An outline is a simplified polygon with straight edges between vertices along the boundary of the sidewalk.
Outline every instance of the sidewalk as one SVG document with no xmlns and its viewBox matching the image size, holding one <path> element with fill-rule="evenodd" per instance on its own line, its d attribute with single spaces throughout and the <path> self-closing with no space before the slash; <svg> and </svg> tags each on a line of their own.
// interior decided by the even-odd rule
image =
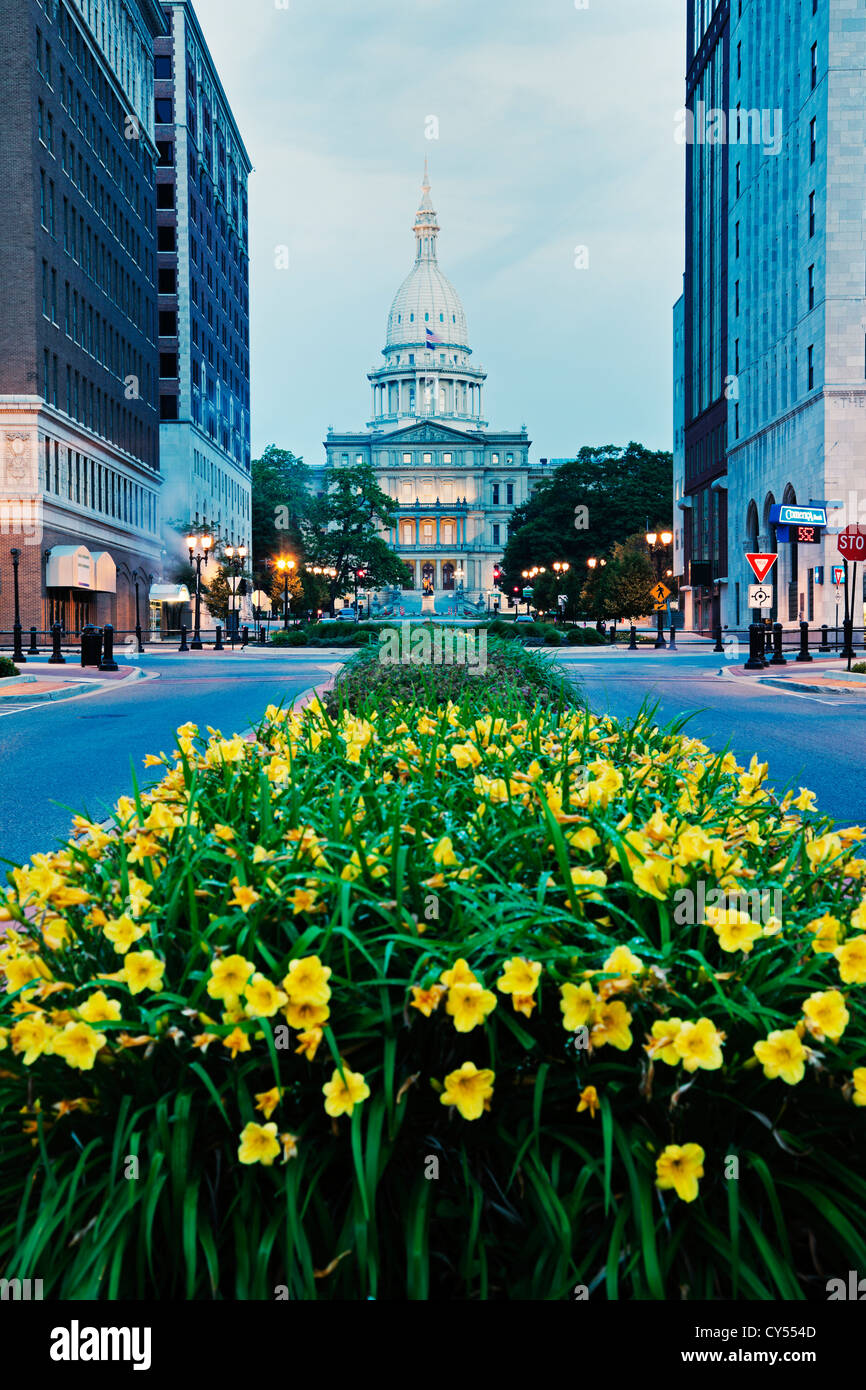
<svg viewBox="0 0 866 1390">
<path fill-rule="evenodd" d="M 91 694 L 111 688 L 124 680 L 132 682 L 150 678 L 138 667 L 120 666 L 117 672 L 101 672 L 95 668 L 84 668 L 70 663 L 63 667 L 48 666 L 47 660 L 37 662 L 35 659 L 28 663 L 28 671 L 16 677 L 0 679 L 0 705 L 22 705 L 67 699 L 83 694 Z"/>
<path fill-rule="evenodd" d="M 733 676 L 746 680 L 751 679 L 764 686 L 813 693 L 827 692 L 845 693 L 855 697 L 866 697 L 866 676 L 847 672 L 847 661 L 836 657 L 813 658 L 811 663 L 799 663 L 789 657 L 785 666 L 768 665 L 763 671 L 747 671 L 741 663 L 727 667 Z M 859 653 L 853 665 L 862 659 Z"/>
</svg>

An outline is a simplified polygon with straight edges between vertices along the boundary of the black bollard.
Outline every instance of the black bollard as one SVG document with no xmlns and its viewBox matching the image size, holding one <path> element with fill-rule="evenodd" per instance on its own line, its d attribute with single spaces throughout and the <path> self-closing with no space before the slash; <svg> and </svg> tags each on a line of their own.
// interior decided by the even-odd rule
<svg viewBox="0 0 866 1390">
<path fill-rule="evenodd" d="M 27 656 L 35 656 L 39 655 L 39 649 L 37 643 L 37 630 L 35 626 L 31 626 L 30 631 L 30 645 L 27 652 Z"/>
<path fill-rule="evenodd" d="M 247 625 L 241 627 L 241 649 L 245 648 L 249 641 L 249 629 Z"/>
<path fill-rule="evenodd" d="M 813 659 L 809 651 L 809 631 L 808 622 L 800 621 L 800 648 L 796 659 L 797 663 L 812 662 Z M 826 634 L 826 628 L 821 631 Z"/>
<path fill-rule="evenodd" d="M 670 639 L 668 645 L 668 650 L 677 651 L 676 640 L 676 630 L 672 621 L 670 629 Z"/>
<path fill-rule="evenodd" d="M 114 634 L 114 630 L 112 624 L 105 624 L 103 632 L 103 648 L 102 659 L 98 668 L 100 671 L 111 672 L 118 671 L 118 666 L 114 658 L 113 650 Z"/>
<path fill-rule="evenodd" d="M 846 619 L 843 624 L 843 632 L 844 638 L 843 649 L 839 654 L 842 659 L 852 658 L 855 654 L 853 644 L 853 619 Z"/>
<path fill-rule="evenodd" d="M 637 635 L 637 630 L 635 625 L 632 625 L 630 629 L 630 641 L 627 650 L 632 651 L 638 650 Z"/>
<path fill-rule="evenodd" d="M 139 654 L 144 654 L 144 647 L 141 627 L 140 622 L 136 624 L 135 633 L 137 641 L 137 646 Z"/>
<path fill-rule="evenodd" d="M 764 642 L 764 630 L 762 625 L 753 623 L 749 628 L 749 658 L 744 669 L 751 670 L 763 670 L 765 665 L 763 654 Z"/>
<path fill-rule="evenodd" d="M 181 633 L 181 642 L 178 650 L 181 652 L 188 652 L 190 649 L 187 642 L 187 626 L 182 624 L 180 629 Z"/>
<path fill-rule="evenodd" d="M 722 628 L 720 623 L 714 628 L 715 644 L 713 651 L 716 653 L 723 653 L 724 649 L 722 637 Z"/>
<path fill-rule="evenodd" d="M 52 653 L 48 664 L 66 664 L 66 660 L 63 656 L 61 651 L 62 631 L 61 623 L 54 623 L 51 630 L 52 642 Z"/>
<path fill-rule="evenodd" d="M 616 641 L 617 633 L 615 624 L 611 627 L 610 636 L 610 644 L 615 645 Z"/>
<path fill-rule="evenodd" d="M 264 646 L 266 645 L 266 630 L 264 625 L 259 625 L 259 645 Z"/>
<path fill-rule="evenodd" d="M 775 666 L 787 664 L 787 660 L 783 654 L 782 648 L 783 636 L 783 628 L 782 623 L 778 622 L 773 625 L 773 656 L 770 664 Z"/>
<path fill-rule="evenodd" d="M 831 650 L 829 642 L 829 630 L 827 625 L 821 625 L 821 643 L 819 647 L 819 651 L 826 652 Z"/>
<path fill-rule="evenodd" d="M 224 647 L 222 638 L 223 630 L 221 625 L 216 625 L 216 638 L 214 646 L 214 651 L 223 651 Z"/>
</svg>

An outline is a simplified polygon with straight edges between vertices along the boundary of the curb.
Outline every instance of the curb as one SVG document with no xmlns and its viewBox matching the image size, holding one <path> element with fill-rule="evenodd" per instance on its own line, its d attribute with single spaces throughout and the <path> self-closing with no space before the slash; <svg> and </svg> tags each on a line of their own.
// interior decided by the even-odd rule
<svg viewBox="0 0 866 1390">
<path fill-rule="evenodd" d="M 334 686 L 337 672 L 324 682 L 309 688 L 299 694 L 292 703 L 291 707 L 292 711 L 305 709 L 315 698 L 320 697 Z"/>
<path fill-rule="evenodd" d="M 97 695 L 113 689 L 123 689 L 126 685 L 142 681 L 158 679 L 160 672 L 147 673 L 139 668 L 133 668 L 130 675 L 117 682 L 100 680 L 70 681 L 56 690 L 42 693 L 27 694 L 25 685 L 37 683 L 39 677 L 35 676 L 12 678 L 16 683 L 17 689 L 16 693 L 0 694 L 0 705 L 7 703 L 18 705 L 36 705 L 80 697 L 84 695 Z"/>
<path fill-rule="evenodd" d="M 756 683 L 784 690 L 789 690 L 817 695 L 826 694 L 834 694 L 855 696 L 860 695 L 859 691 L 849 689 L 843 686 L 833 685 L 828 681 L 828 685 L 809 684 L 787 680 L 758 677 Z"/>
<path fill-rule="evenodd" d="M 69 684 L 61 689 L 45 692 L 28 694 L 24 689 L 20 694 L 0 694 L 0 704 L 8 703 L 17 705 L 24 704 L 35 704 L 60 700 L 81 694 L 92 688 L 89 684 L 85 683 Z"/>
</svg>

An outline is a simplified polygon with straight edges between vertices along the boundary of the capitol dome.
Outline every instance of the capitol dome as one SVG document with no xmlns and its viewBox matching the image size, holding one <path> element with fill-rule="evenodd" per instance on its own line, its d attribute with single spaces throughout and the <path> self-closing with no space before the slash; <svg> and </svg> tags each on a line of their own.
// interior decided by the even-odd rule
<svg viewBox="0 0 866 1390">
<path fill-rule="evenodd" d="M 439 267 L 437 260 L 437 237 L 439 228 L 431 200 L 426 165 L 422 196 L 414 227 L 417 245 L 415 264 L 396 294 L 389 313 L 386 346 L 386 353 L 389 348 L 429 346 L 428 331 L 434 335 L 434 346 L 441 342 L 445 346 L 470 350 L 465 312 L 456 290 Z"/>
</svg>

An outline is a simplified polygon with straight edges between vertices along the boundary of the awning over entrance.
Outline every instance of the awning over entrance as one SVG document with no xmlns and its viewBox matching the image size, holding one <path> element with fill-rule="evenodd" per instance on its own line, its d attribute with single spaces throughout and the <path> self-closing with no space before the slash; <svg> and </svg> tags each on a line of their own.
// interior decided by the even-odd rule
<svg viewBox="0 0 866 1390">
<path fill-rule="evenodd" d="M 91 553 L 85 545 L 73 546 L 54 546 L 48 554 L 46 573 L 46 584 L 47 588 L 78 589 L 94 592 L 116 593 L 116 567 L 110 553 L 104 551 Z"/>
<path fill-rule="evenodd" d="M 149 601 L 155 604 L 159 603 L 182 604 L 190 602 L 190 595 L 187 586 L 182 584 L 159 583 L 152 585 L 149 596 Z"/>
<path fill-rule="evenodd" d="M 116 566 L 109 552 L 92 552 L 92 558 L 95 578 L 94 587 L 98 592 L 116 593 L 117 586 L 116 581 Z"/>
<path fill-rule="evenodd" d="M 46 574 L 46 587 L 53 588 L 95 590 L 94 560 L 86 546 L 54 546 L 48 554 Z"/>
</svg>

